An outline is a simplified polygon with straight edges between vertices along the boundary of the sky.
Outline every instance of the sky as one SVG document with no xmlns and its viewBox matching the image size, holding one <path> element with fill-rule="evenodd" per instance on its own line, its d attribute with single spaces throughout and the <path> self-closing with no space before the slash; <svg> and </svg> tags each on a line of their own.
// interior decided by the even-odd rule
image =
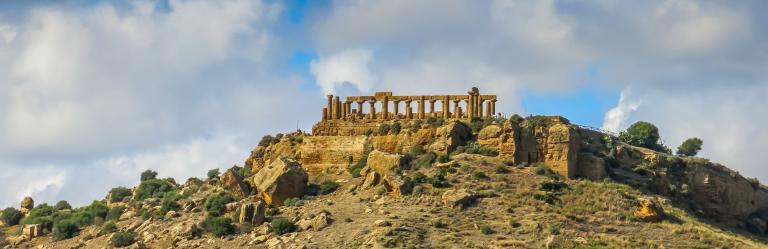
<svg viewBox="0 0 768 249">
<path fill-rule="evenodd" d="M 507 114 L 536 115 L 563 115 L 578 124 L 619 132 L 640 119 L 659 126 L 663 142 L 673 149 L 688 137 L 700 137 L 705 142 L 700 155 L 764 182 L 768 181 L 768 170 L 761 154 L 768 146 L 768 28 L 768 1 L 664 0 L 632 1 L 605 0 L 585 1 L 559 0 L 470 0 L 206 1 L 201 0 L 131 1 L 72 0 L 68 1 L 0 1 L 0 185 L 0 207 L 16 206 L 24 196 L 31 196 L 39 203 L 65 199 L 78 206 L 103 198 L 111 187 L 137 185 L 141 171 L 151 169 L 182 182 L 191 177 L 203 177 L 209 169 L 241 165 L 263 135 L 309 129 L 320 117 L 326 94 L 357 95 L 389 90 L 397 94 L 461 94 L 476 85 L 483 93 L 498 95 L 497 110 Z"/>
</svg>

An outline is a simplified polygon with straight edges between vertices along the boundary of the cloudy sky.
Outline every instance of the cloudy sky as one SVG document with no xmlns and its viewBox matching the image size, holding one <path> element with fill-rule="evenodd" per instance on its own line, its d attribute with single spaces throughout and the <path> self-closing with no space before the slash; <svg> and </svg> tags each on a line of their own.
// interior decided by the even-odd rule
<svg viewBox="0 0 768 249">
<path fill-rule="evenodd" d="M 768 146 L 768 18 L 768 1 L 705 1 L 670 0 L 624 1 L 519 0 L 503 1 L 449 0 L 297 1 L 74 1 L 0 1 L 0 207 L 16 205 L 23 196 L 31 195 L 39 202 L 53 202 L 65 198 L 77 206 L 103 197 L 111 186 L 135 186 L 140 172 L 148 168 L 181 181 L 192 176 L 202 177 L 208 169 L 240 165 L 263 134 L 308 129 L 319 118 L 325 94 L 366 94 L 386 89 L 402 94 L 461 93 L 474 86 L 499 96 L 497 110 L 510 114 L 560 114 L 579 124 L 619 131 L 637 120 L 647 120 L 659 126 L 665 143 L 675 148 L 685 138 L 699 136 L 705 141 L 701 155 L 768 182 L 768 170 L 762 154 Z"/>
</svg>

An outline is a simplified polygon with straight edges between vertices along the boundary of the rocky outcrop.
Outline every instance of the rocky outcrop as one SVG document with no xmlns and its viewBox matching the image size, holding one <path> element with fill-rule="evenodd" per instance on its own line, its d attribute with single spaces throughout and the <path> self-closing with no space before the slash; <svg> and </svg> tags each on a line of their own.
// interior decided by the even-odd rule
<svg viewBox="0 0 768 249">
<path fill-rule="evenodd" d="M 42 235 L 42 229 L 43 229 L 41 224 L 30 224 L 28 225 L 24 225 L 22 229 L 22 237 L 26 240 L 28 241 L 38 237 Z"/>
<path fill-rule="evenodd" d="M 367 161 L 367 166 L 373 171 L 385 176 L 398 173 L 402 170 L 405 163 L 403 155 L 395 154 L 391 154 L 375 150 L 368 155 Z"/>
<path fill-rule="evenodd" d="M 306 186 L 308 181 L 308 175 L 300 165 L 295 160 L 287 158 L 283 158 L 275 160 L 269 165 L 259 170 L 253 177 L 254 186 L 259 193 L 260 197 L 268 204 L 279 206 L 282 205 L 285 199 L 293 197 L 300 197 L 304 195 Z"/>
<path fill-rule="evenodd" d="M 389 195 L 395 197 L 399 197 L 410 194 L 413 187 L 413 183 L 408 178 L 397 175 L 385 175 L 383 178 L 382 183 L 386 190 Z"/>
<path fill-rule="evenodd" d="M 429 147 L 431 150 L 441 154 L 446 154 L 454 150 L 458 146 L 465 144 L 470 139 L 472 135 L 471 130 L 467 125 L 458 121 L 454 121 L 438 128 L 437 129 L 435 135 L 435 141 Z"/>
<path fill-rule="evenodd" d="M 266 220 L 265 216 L 266 206 L 263 202 L 259 201 L 251 202 L 243 203 L 240 208 L 239 220 L 238 221 L 240 224 L 249 223 L 254 226 L 258 226 L 262 224 Z"/>
<path fill-rule="evenodd" d="M 577 163 L 577 156 L 579 144 L 578 136 L 574 129 L 568 125 L 564 124 L 556 124 L 548 128 L 548 135 L 546 139 L 546 148 L 543 152 L 544 156 L 544 163 L 550 166 L 552 170 L 561 175 L 571 178 L 575 178 L 577 171 L 576 165 Z"/>
<path fill-rule="evenodd" d="M 368 189 L 373 187 L 379 184 L 380 180 L 380 174 L 376 172 L 370 171 L 366 176 L 366 177 L 361 186 L 362 189 Z"/>
<path fill-rule="evenodd" d="M 607 177 L 606 164 L 604 159 L 595 155 L 591 153 L 579 153 L 578 158 L 577 166 L 578 172 L 578 176 L 588 179 L 598 181 L 596 180 L 601 180 Z"/>
<path fill-rule="evenodd" d="M 348 164 L 356 162 L 363 158 L 366 158 L 371 150 L 368 136 L 313 136 L 311 137 L 305 137 L 301 146 L 298 150 L 298 160 L 310 175 L 315 176 L 323 174 L 332 174 L 345 171 Z"/>
<path fill-rule="evenodd" d="M 220 178 L 222 187 L 227 190 L 237 198 L 243 198 L 248 196 L 251 192 L 251 187 L 244 182 L 242 178 L 238 173 L 239 167 L 232 167 L 224 172 L 224 174 Z"/>
<path fill-rule="evenodd" d="M 29 214 L 30 210 L 33 209 L 34 205 L 34 201 L 31 197 L 27 196 L 28 197 L 24 197 L 20 204 L 20 208 L 19 210 L 22 214 L 26 215 Z"/>
<path fill-rule="evenodd" d="M 658 222 L 664 219 L 665 215 L 663 210 L 660 205 L 659 205 L 654 201 L 650 199 L 639 199 L 639 207 L 636 213 L 642 220 L 649 222 Z"/>
<path fill-rule="evenodd" d="M 465 189 L 460 189 L 456 190 L 449 190 L 442 194 L 442 200 L 443 204 L 449 207 L 454 208 L 462 209 L 471 205 L 477 199 L 477 195 L 474 191 Z"/>
<path fill-rule="evenodd" d="M 503 131 L 502 128 L 495 124 L 487 126 L 481 130 L 478 134 L 477 139 L 478 144 L 485 146 L 495 147 L 499 147 L 501 143 Z"/>
</svg>

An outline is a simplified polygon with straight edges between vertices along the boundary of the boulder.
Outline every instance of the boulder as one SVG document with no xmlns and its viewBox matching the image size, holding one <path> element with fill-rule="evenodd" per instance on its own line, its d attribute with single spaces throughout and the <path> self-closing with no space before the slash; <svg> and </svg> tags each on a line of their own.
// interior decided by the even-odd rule
<svg viewBox="0 0 768 249">
<path fill-rule="evenodd" d="M 27 196 L 28 197 L 24 197 L 20 204 L 20 208 L 19 210 L 25 215 L 27 215 L 29 212 L 34 206 L 34 201 L 31 197 Z"/>
<path fill-rule="evenodd" d="M 269 205 L 281 206 L 285 199 L 293 197 L 300 197 L 304 195 L 308 180 L 308 175 L 296 161 L 288 158 L 280 158 L 269 165 L 261 169 L 254 175 L 253 180 L 256 189 L 263 200 Z"/>
<path fill-rule="evenodd" d="M 502 128 L 497 125 L 489 125 L 484 128 L 478 133 L 477 140 L 478 144 L 485 146 L 488 146 L 496 148 L 500 145 L 501 141 L 500 137 L 501 137 L 503 131 Z"/>
<path fill-rule="evenodd" d="M 399 197 L 410 194 L 412 190 L 413 184 L 409 178 L 403 177 L 399 175 L 388 175 L 383 178 L 382 183 L 386 190 L 389 195 L 395 197 Z"/>
<path fill-rule="evenodd" d="M 404 165 L 405 164 L 403 155 L 395 154 L 391 154 L 375 150 L 369 154 L 367 161 L 367 165 L 373 171 L 385 176 L 387 175 L 399 173 Z"/>
<path fill-rule="evenodd" d="M 368 189 L 373 187 L 379 184 L 380 178 L 380 177 L 379 173 L 375 172 L 369 172 L 366 176 L 366 177 L 364 181 L 361 186 L 362 189 Z"/>
<path fill-rule="evenodd" d="M 373 222 L 374 227 L 386 227 L 391 226 L 391 223 L 389 221 L 385 220 L 377 220 Z"/>
<path fill-rule="evenodd" d="M 240 210 L 241 210 L 238 222 L 241 224 L 245 223 L 249 223 L 254 226 L 258 226 L 265 222 L 265 216 L 266 206 L 263 202 L 259 201 L 255 202 L 249 202 L 242 204 Z"/>
<path fill-rule="evenodd" d="M 170 232 L 171 236 L 175 238 L 192 239 L 197 237 L 201 235 L 203 231 L 198 225 L 193 222 L 183 222 L 171 227 Z"/>
<path fill-rule="evenodd" d="M 449 190 L 445 192 L 442 196 L 442 201 L 444 205 L 454 208 L 462 209 L 469 206 L 477 199 L 477 195 L 474 191 L 465 189 L 459 189 L 457 190 Z"/>
<path fill-rule="evenodd" d="M 309 230 L 318 231 L 328 226 L 332 221 L 329 214 L 326 212 L 320 212 L 320 213 L 310 218 L 305 218 L 297 222 L 296 224 L 299 229 L 303 231 Z"/>
<path fill-rule="evenodd" d="M 135 211 L 129 210 L 120 215 L 119 220 L 120 221 L 127 220 L 132 218 L 136 216 L 138 214 Z"/>
<path fill-rule="evenodd" d="M 245 183 L 242 178 L 238 173 L 238 167 L 232 167 L 226 171 L 220 178 L 222 187 L 227 190 L 231 193 L 237 198 L 243 198 L 248 196 L 251 192 L 250 186 Z"/>
<path fill-rule="evenodd" d="M 545 146 L 544 162 L 551 167 L 552 170 L 563 176 L 570 178 L 574 178 L 577 174 L 577 170 L 576 166 L 577 162 L 579 140 L 578 139 L 578 133 L 568 125 L 564 124 L 557 124 L 549 127 Z"/>
<path fill-rule="evenodd" d="M 430 149 L 441 154 L 447 154 L 454 150 L 458 146 L 466 143 L 471 137 L 471 129 L 465 124 L 457 120 L 455 120 L 447 124 L 438 128 L 435 134 L 435 142 L 430 145 Z"/>
<path fill-rule="evenodd" d="M 636 213 L 641 219 L 647 222 L 656 222 L 660 221 L 665 217 L 664 212 L 660 205 L 651 199 L 644 198 L 639 200 L 639 207 Z"/>
<path fill-rule="evenodd" d="M 578 170 L 578 176 L 591 180 L 601 180 L 607 177 L 606 166 L 605 160 L 591 153 L 579 153 L 577 166 Z"/>
</svg>

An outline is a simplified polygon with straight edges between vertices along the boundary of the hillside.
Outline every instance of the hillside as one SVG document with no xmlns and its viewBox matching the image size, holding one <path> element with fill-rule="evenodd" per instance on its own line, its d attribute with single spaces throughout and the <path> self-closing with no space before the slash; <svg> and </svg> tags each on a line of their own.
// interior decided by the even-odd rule
<svg viewBox="0 0 768 249">
<path fill-rule="evenodd" d="M 232 167 L 222 173 L 214 171 L 204 180 L 191 178 L 181 185 L 170 179 L 156 179 L 152 173 L 142 174 L 142 184 L 131 189 L 117 188 L 95 203 L 78 209 L 24 203 L 26 217 L 20 222 L 27 225 L 3 226 L 6 247 L 35 248 L 109 248 L 116 241 L 126 242 L 127 248 L 767 248 L 768 190 L 757 182 L 703 158 L 677 156 L 628 144 L 615 136 L 576 125 L 561 117 L 513 117 L 506 119 L 485 117 L 462 121 L 433 118 L 422 120 L 377 122 L 374 129 L 353 128 L 354 132 L 343 135 L 312 135 L 300 132 L 265 137 L 241 166 Z M 323 123 L 317 130 L 338 132 L 339 123 Z"/>
</svg>

